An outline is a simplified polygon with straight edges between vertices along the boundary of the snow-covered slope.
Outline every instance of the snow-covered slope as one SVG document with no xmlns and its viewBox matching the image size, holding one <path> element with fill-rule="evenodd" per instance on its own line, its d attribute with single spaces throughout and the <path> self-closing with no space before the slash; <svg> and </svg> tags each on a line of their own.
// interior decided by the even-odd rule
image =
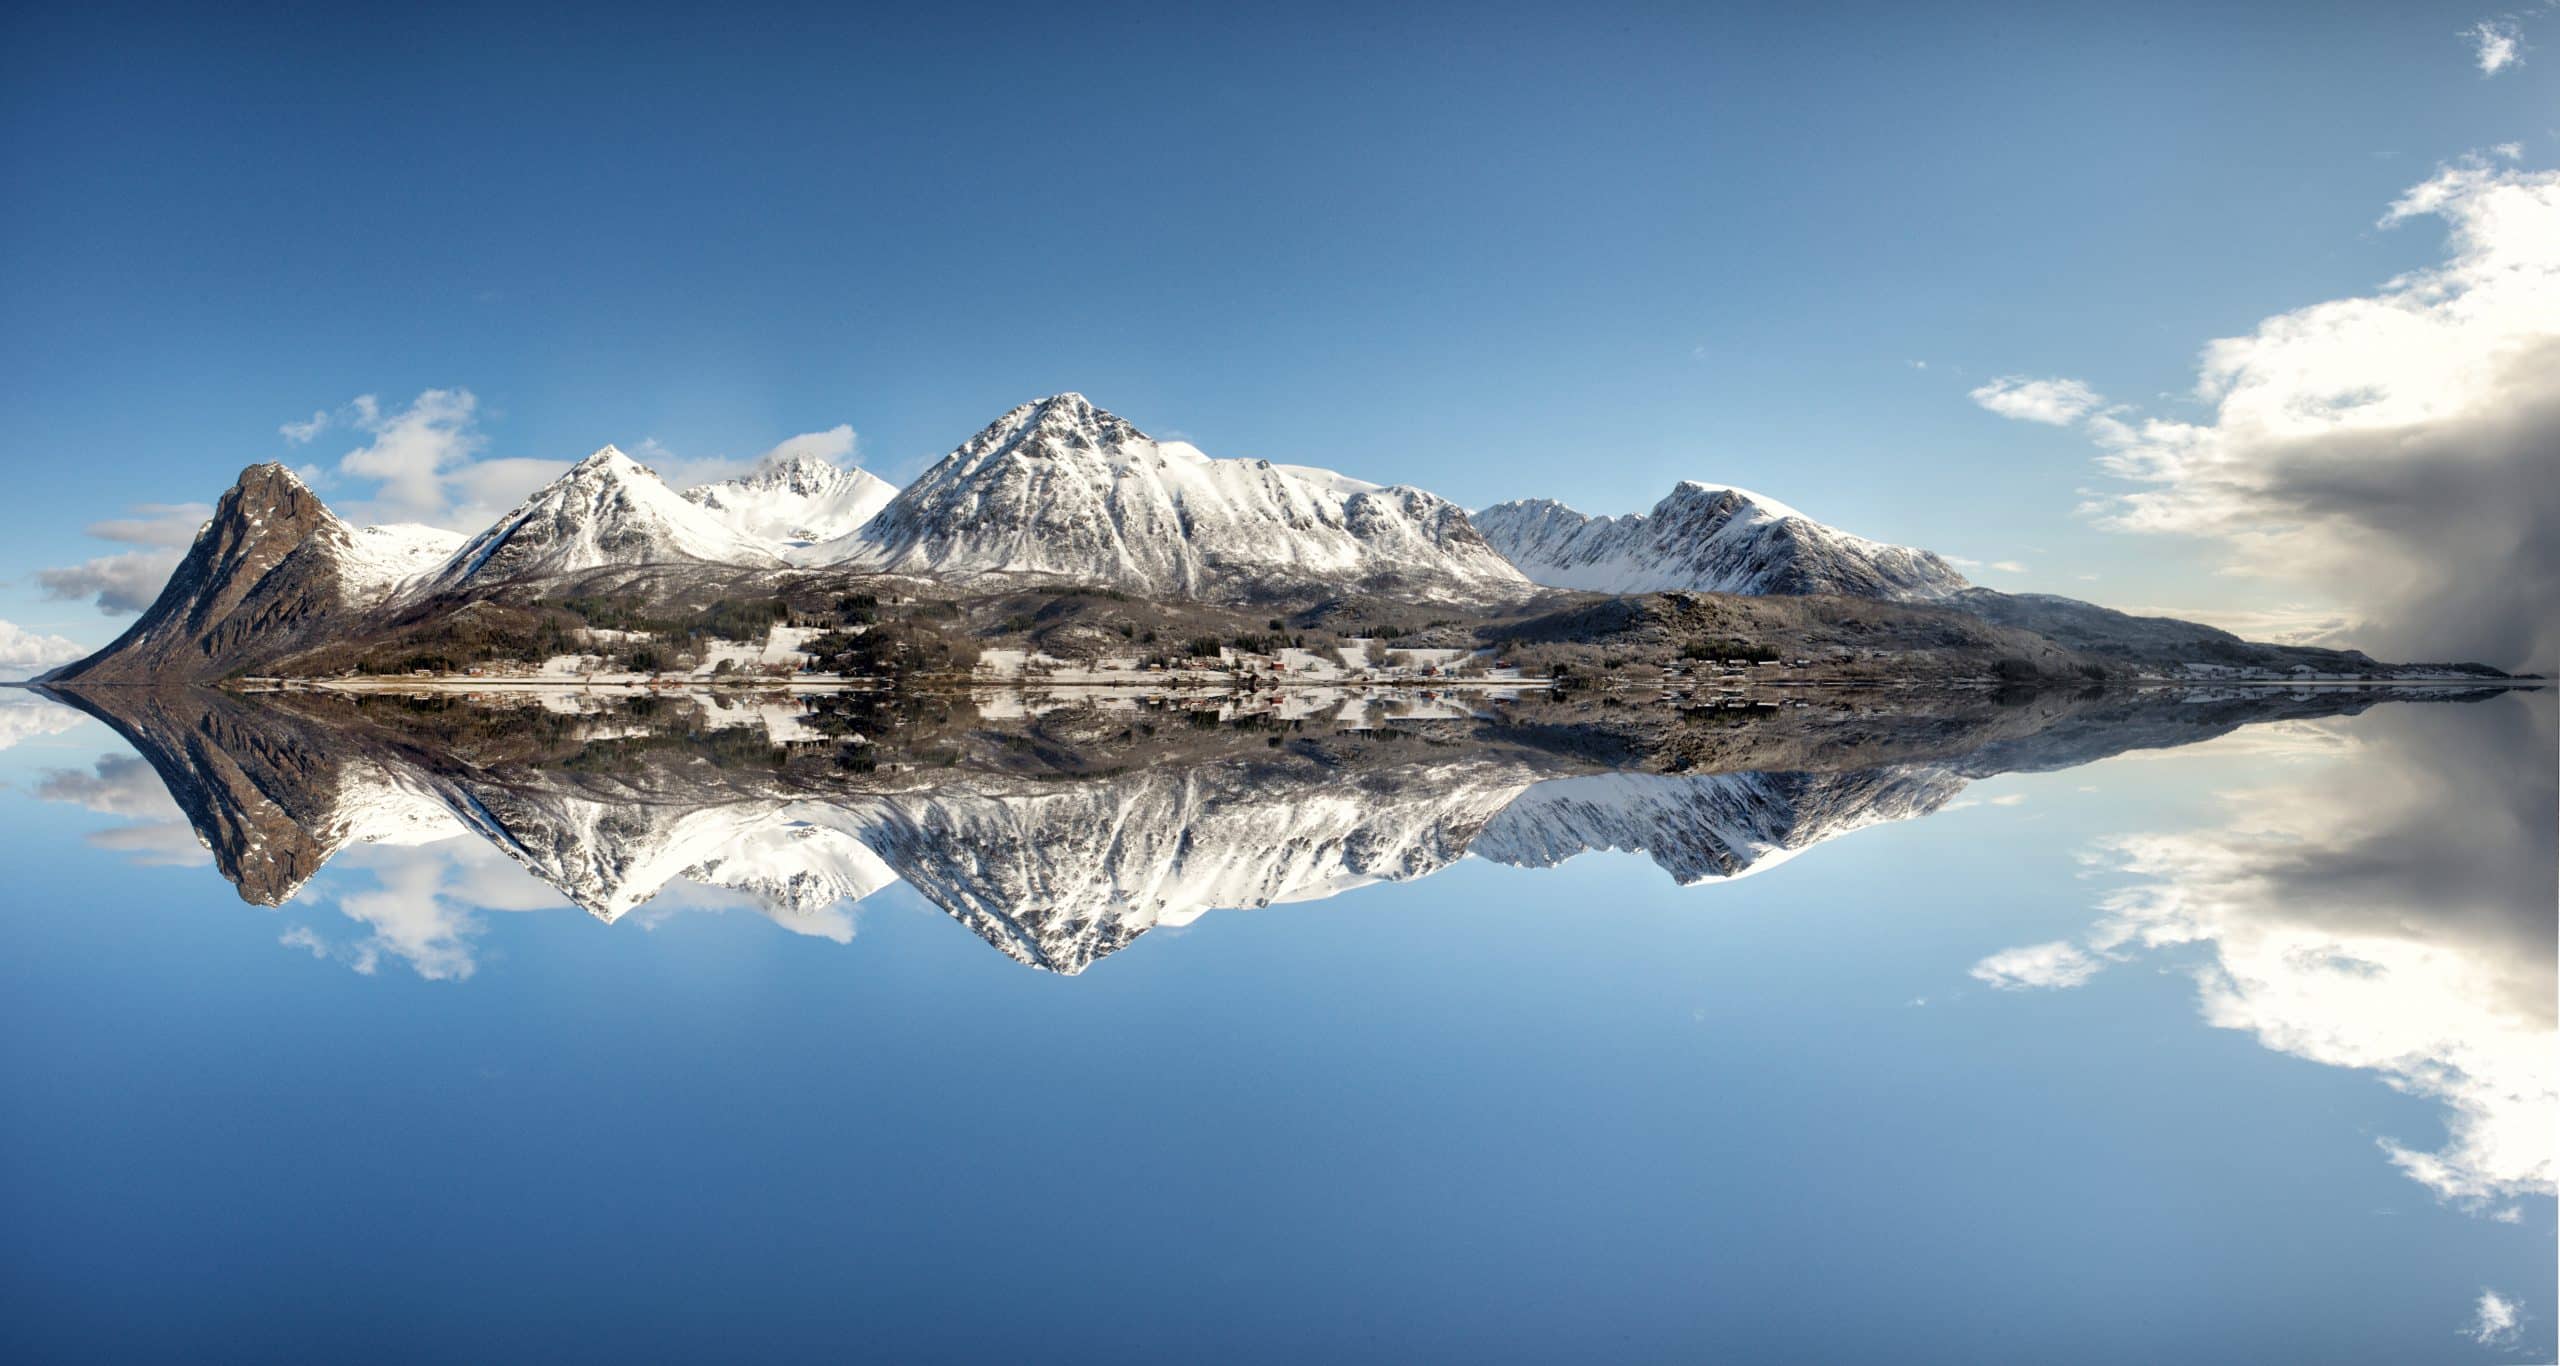
<svg viewBox="0 0 2560 1366">
<path fill-rule="evenodd" d="M 341 562 L 350 599 L 365 605 L 377 604 L 399 594 L 403 588 L 438 571 L 467 541 L 463 534 L 425 525 L 405 523 L 368 526 L 350 529 Z"/>
<path fill-rule="evenodd" d="M 688 488 L 682 496 L 743 536 L 763 543 L 789 561 L 802 559 L 810 547 L 851 535 L 897 495 L 898 488 L 860 468 L 840 468 L 816 456 L 800 456 L 767 464 L 738 478 Z"/>
<path fill-rule="evenodd" d="M 667 486 L 655 473 L 609 445 L 586 458 L 456 551 L 426 585 L 438 591 L 525 578 L 563 576 L 601 568 L 691 562 L 741 567 L 778 567 L 779 555 Z"/>
<path fill-rule="evenodd" d="M 1867 540 L 1814 521 L 1786 504 L 1743 490 L 1687 480 L 1646 514 L 1593 518 L 1552 500 L 1536 499 L 1499 504 L 1475 514 L 1475 527 L 1519 570 L 1538 584 L 1597 592 L 1626 593 L 1684 590 L 1753 594 L 1835 594 L 1910 601 L 1934 601 L 1967 588 L 1966 580 L 1933 552 Z"/>
<path fill-rule="evenodd" d="M 1482 538 L 1457 506 L 1420 489 L 1372 485 L 1325 470 L 1253 460 L 1215 460 L 1186 443 L 1157 441 L 1071 392 L 1020 406 L 1003 416 L 918 479 L 857 533 L 815 551 L 812 561 L 957 579 L 1015 576 L 1093 584 L 1160 598 L 1260 599 L 1310 591 L 1363 591 L 1451 601 L 1484 601 L 1524 597 L 1532 587 Z"/>
<path fill-rule="evenodd" d="M 859 900 L 896 881 L 898 875 L 852 832 L 851 807 L 806 802 L 787 809 L 769 823 L 749 828 L 739 837 L 683 872 L 684 877 L 704 885 L 725 887 L 747 893 L 770 914 L 804 921 L 845 900 Z"/>
</svg>

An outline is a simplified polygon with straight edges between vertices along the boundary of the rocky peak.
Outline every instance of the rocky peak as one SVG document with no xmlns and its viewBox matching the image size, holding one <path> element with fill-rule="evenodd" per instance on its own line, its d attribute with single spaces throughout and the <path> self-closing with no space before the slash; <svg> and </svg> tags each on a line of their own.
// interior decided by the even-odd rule
<svg viewBox="0 0 2560 1366">
<path fill-rule="evenodd" d="M 96 654 L 48 676 L 57 681 L 122 682 L 177 682 L 219 676 L 257 652 L 274 653 L 297 638 L 302 627 L 343 605 L 341 561 L 350 538 L 346 526 L 286 466 L 268 461 L 243 470 L 149 609 L 116 641 Z"/>
<path fill-rule="evenodd" d="M 973 462 L 1013 453 L 1053 457 L 1076 451 L 1110 451 L 1129 444 L 1148 441 L 1146 435 L 1129 422 L 1095 405 L 1079 393 L 1066 392 L 1020 405 L 983 430 L 955 453 L 962 461 Z"/>
</svg>

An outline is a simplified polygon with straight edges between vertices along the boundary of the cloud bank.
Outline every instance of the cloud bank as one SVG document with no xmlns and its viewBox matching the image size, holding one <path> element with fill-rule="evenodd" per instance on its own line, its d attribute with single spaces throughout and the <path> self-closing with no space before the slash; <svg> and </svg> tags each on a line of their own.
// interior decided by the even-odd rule
<svg viewBox="0 0 2560 1366">
<path fill-rule="evenodd" d="M 1996 381 L 1973 395 L 1990 410 L 2030 421 L 2075 423 L 2101 447 L 2100 466 L 2139 487 L 2085 508 L 2112 530 L 2202 538 L 2222 551 L 2228 571 L 2268 581 L 2313 616 L 2335 607 L 2354 643 L 2384 657 L 2424 660 L 2479 659 L 2510 667 L 2560 664 L 2560 431 L 2560 171 L 2529 171 L 2474 158 L 2444 168 L 2388 207 L 2382 228 L 2435 218 L 2448 227 L 2445 261 L 2388 281 L 2372 294 L 2320 303 L 2268 318 L 2247 335 L 2214 341 L 2203 350 L 2195 396 L 2214 409 L 2208 421 L 2150 418 L 2096 405 L 2094 392 L 2072 380 Z"/>
</svg>

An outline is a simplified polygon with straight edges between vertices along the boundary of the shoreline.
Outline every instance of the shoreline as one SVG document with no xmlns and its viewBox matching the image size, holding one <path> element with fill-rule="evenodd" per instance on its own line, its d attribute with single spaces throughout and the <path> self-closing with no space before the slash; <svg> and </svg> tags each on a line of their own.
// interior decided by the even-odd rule
<svg viewBox="0 0 2560 1366">
<path fill-rule="evenodd" d="M 317 691 L 344 693 L 489 692 L 602 692 L 625 694 L 716 692 L 810 694 L 904 690 L 919 692 L 1155 692 L 1557 691 L 1554 680 L 1541 678 L 1275 679 L 1258 676 L 1170 674 L 1147 678 L 1046 680 L 1042 679 L 933 677 L 900 684 L 887 679 L 808 675 L 785 679 L 715 679 L 678 675 L 622 675 L 581 678 L 520 678 L 441 675 L 426 677 L 294 678 L 266 677 L 174 683 L 0 680 L 0 688 L 87 690 L 204 687 L 242 693 Z M 2147 691 L 2169 689 L 2246 689 L 2312 691 L 2423 689 L 2453 687 L 2536 691 L 2552 681 L 2536 674 L 2501 677 L 2445 675 L 2409 678 L 2315 679 L 2247 678 L 2011 681 L 1990 679 L 1781 678 L 1693 688 L 1692 693 L 1733 695 L 1768 689 L 1822 689 L 1978 691 L 2017 687 Z M 1601 695 L 1664 691 L 1658 685 L 1598 690 Z"/>
</svg>

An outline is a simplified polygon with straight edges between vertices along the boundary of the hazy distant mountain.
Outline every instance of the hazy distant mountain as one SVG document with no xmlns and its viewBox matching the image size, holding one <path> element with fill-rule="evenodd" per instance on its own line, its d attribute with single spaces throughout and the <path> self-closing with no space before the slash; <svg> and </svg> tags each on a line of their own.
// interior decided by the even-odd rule
<svg viewBox="0 0 2560 1366">
<path fill-rule="evenodd" d="M 682 496 L 742 535 L 762 543 L 788 560 L 803 561 L 814 546 L 851 535 L 898 495 L 897 487 L 858 467 L 843 468 L 815 456 L 799 456 L 760 467 L 744 476 L 685 489 Z"/>
<path fill-rule="evenodd" d="M 1184 442 L 1156 442 L 1124 420 L 1069 392 L 1012 409 L 913 483 L 852 537 L 819 549 L 814 561 L 955 580 L 1040 579 L 1099 585 L 1151 597 L 1251 601 L 1307 591 L 1358 592 L 1440 601 L 1483 602 L 1526 597 L 1534 588 L 1485 541 L 1458 506 L 1420 489 L 1372 484 L 1322 469 L 1257 460 L 1213 459 Z"/>
<path fill-rule="evenodd" d="M 1935 601 L 1967 588 L 1967 580 L 1931 552 L 1868 540 L 1815 521 L 1781 502 L 1739 489 L 1690 481 L 1681 483 L 1647 514 L 1591 517 L 1553 500 L 1537 499 L 1501 503 L 1475 514 L 1474 523 L 1492 545 L 1532 581 L 1547 586 L 1619 594 L 1679 590 L 1750 594 L 1835 594 L 1908 601 Z"/>
</svg>

